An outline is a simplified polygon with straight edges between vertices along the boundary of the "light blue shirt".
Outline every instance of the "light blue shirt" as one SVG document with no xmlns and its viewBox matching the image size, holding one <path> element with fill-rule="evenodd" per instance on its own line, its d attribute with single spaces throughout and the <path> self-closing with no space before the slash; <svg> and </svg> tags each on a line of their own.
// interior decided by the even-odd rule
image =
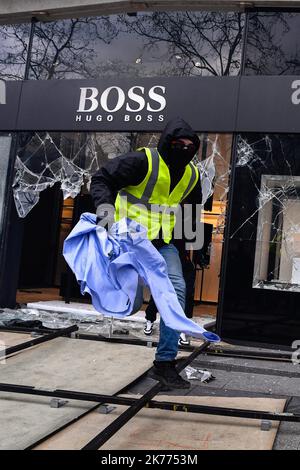
<svg viewBox="0 0 300 470">
<path fill-rule="evenodd" d="M 141 278 L 149 288 L 159 312 L 165 324 L 172 329 L 197 337 L 202 337 L 210 341 L 221 341 L 216 334 L 209 332 L 186 317 L 167 273 L 167 267 L 164 259 L 148 239 L 145 227 L 133 221 L 125 218 L 114 224 L 109 232 L 96 224 L 96 214 L 84 213 L 65 241 L 63 254 L 67 262 L 80 284 L 82 294 L 88 292 L 91 296 L 93 305 L 95 309 L 105 315 L 120 318 L 124 318 L 132 313 Z"/>
</svg>

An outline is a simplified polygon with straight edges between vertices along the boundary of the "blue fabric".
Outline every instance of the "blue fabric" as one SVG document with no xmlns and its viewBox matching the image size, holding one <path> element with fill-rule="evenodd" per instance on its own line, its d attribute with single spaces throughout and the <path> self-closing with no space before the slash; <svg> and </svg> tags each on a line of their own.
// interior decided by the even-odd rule
<svg viewBox="0 0 300 470">
<path fill-rule="evenodd" d="M 120 318 L 131 314 L 136 301 L 139 279 L 148 285 L 164 323 L 165 327 L 197 337 L 202 337 L 206 330 L 186 317 L 178 299 L 171 281 L 168 276 L 167 265 L 163 257 L 147 238 L 146 229 L 134 221 L 125 218 L 113 225 L 109 233 L 102 227 L 96 225 L 96 214 L 84 213 L 75 227 L 65 241 L 63 253 L 66 260 L 80 284 L 82 293 L 88 292 L 91 296 L 94 308 L 103 314 Z M 219 341 L 220 337 L 211 333 L 210 341 Z M 169 256 L 166 249 L 165 254 L 163 249 L 162 255 Z M 183 292 L 181 300 L 185 298 Z"/>
</svg>

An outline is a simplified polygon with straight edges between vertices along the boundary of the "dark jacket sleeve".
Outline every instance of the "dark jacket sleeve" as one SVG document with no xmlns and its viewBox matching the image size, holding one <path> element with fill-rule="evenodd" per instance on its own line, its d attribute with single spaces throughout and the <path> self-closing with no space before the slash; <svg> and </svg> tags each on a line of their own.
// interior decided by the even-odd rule
<svg viewBox="0 0 300 470">
<path fill-rule="evenodd" d="M 202 191 L 201 187 L 200 174 L 197 182 L 195 186 L 191 192 L 185 199 L 183 202 L 185 204 L 201 204 L 202 202 Z"/>
<path fill-rule="evenodd" d="M 147 174 L 148 168 L 148 160 L 145 153 L 143 151 L 139 152 L 130 152 L 114 159 L 110 160 L 99 170 L 92 176 L 90 191 L 96 209 L 101 204 L 109 204 L 114 205 L 118 191 L 130 185 L 137 185 L 141 183 Z"/>
</svg>

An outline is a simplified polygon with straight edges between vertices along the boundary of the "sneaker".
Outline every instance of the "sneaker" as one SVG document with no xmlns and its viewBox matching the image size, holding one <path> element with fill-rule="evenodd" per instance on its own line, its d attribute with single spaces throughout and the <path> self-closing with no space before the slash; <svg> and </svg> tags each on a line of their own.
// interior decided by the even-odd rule
<svg viewBox="0 0 300 470">
<path fill-rule="evenodd" d="M 146 321 L 146 325 L 143 331 L 144 331 L 144 334 L 148 336 L 151 335 L 152 335 L 153 331 L 153 322 L 152 322 L 148 320 Z"/>
<path fill-rule="evenodd" d="M 167 390 L 172 389 L 186 389 L 190 388 L 190 383 L 182 378 L 177 371 L 175 366 L 176 362 L 174 361 L 154 361 L 154 366 L 149 373 L 150 377 L 162 383 Z"/>
<path fill-rule="evenodd" d="M 187 337 L 185 333 L 181 333 L 178 341 L 178 345 L 182 346 L 186 346 L 190 345 L 190 341 Z"/>
</svg>

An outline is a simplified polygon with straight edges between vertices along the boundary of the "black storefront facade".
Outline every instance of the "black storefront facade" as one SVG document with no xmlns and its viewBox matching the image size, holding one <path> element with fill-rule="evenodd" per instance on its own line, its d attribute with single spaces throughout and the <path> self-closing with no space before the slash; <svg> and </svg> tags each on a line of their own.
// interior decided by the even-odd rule
<svg viewBox="0 0 300 470">
<path fill-rule="evenodd" d="M 222 260 L 218 296 L 217 331 L 226 340 L 235 342 L 291 346 L 300 336 L 299 294 L 300 290 L 300 162 L 300 60 L 298 30 L 300 26 L 300 11 L 270 9 L 244 12 L 164 12 L 111 15 L 107 17 L 68 19 L 45 23 L 33 20 L 31 24 L 3 26 L 2 34 L 7 44 L 0 61 L 0 81 L 1 217 L 1 307 L 15 307 L 17 287 L 37 285 L 37 280 L 28 281 L 29 275 L 58 277 L 56 253 L 60 250 L 62 233 L 55 225 L 58 215 L 69 209 L 62 203 L 62 194 L 74 200 L 69 229 L 83 210 L 92 210 L 86 179 L 107 159 L 142 143 L 153 142 L 169 118 L 179 115 L 188 121 L 202 137 L 201 155 L 208 158 L 207 146 L 222 158 L 222 150 L 214 148 L 215 136 L 230 136 L 230 164 L 226 176 L 226 212 L 223 216 Z M 130 56 L 129 50 L 134 41 L 138 46 Z M 124 57 L 116 56 L 121 43 Z M 222 168 L 219 173 L 220 182 L 224 176 Z M 99 63 L 100 51 L 105 59 Z M 112 140 L 116 144 L 111 152 Z"/>
</svg>

